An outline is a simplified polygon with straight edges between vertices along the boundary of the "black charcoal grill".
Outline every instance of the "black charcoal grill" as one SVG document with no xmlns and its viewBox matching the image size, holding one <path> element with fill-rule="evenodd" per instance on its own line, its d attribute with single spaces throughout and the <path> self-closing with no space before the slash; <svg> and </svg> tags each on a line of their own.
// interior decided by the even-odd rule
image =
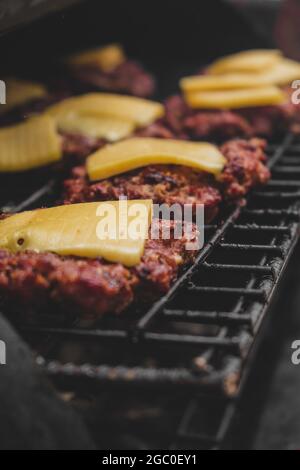
<svg viewBox="0 0 300 470">
<path fill-rule="evenodd" d="M 298 239 L 299 221 L 300 184 L 299 180 L 300 162 L 298 156 L 300 145 L 292 135 L 287 135 L 281 143 L 271 145 L 267 150 L 273 175 L 267 186 L 251 194 L 245 207 L 235 207 L 213 225 L 206 227 L 206 243 L 195 264 L 183 274 L 168 294 L 148 309 L 124 312 L 120 318 L 104 319 L 91 329 L 75 327 L 23 327 L 21 332 L 39 353 L 37 360 L 62 392 L 77 391 L 96 394 L 111 388 L 125 391 L 125 397 L 129 390 L 154 388 L 156 394 L 176 391 L 186 394 L 182 419 L 177 422 L 178 428 L 169 443 L 177 448 L 206 446 L 211 447 L 220 446 L 224 441 L 251 363 L 254 350 L 286 266 Z M 43 205 L 45 196 L 49 191 L 48 184 L 22 204 L 22 209 Z M 202 418 L 208 410 L 213 410 L 213 414 L 218 413 L 212 434 L 208 431 L 212 424 L 212 416 Z M 198 414 L 199 422 L 195 424 L 195 418 Z M 198 398 L 192 398 L 200 393 Z"/>
<path fill-rule="evenodd" d="M 153 448 L 190 449 L 227 447 L 229 441 L 231 425 L 265 326 L 271 318 L 273 304 L 290 257 L 298 239 L 299 231 L 300 171 L 300 141 L 291 134 L 268 146 L 269 163 L 273 176 L 267 186 L 252 193 L 244 207 L 234 207 L 205 229 L 206 243 L 194 265 L 187 269 L 168 294 L 153 305 L 146 308 L 134 308 L 117 318 L 105 318 L 92 328 L 82 328 L 75 324 L 52 327 L 16 327 L 37 353 L 37 361 L 54 384 L 64 400 L 72 404 L 88 423 L 94 437 L 101 448 Z M 46 205 L 56 198 L 55 182 L 48 181 L 40 188 L 26 188 L 26 193 L 14 198 L 9 188 L 2 188 L 1 196 L 2 206 L 22 210 Z M 200 63 L 195 56 L 187 63 L 170 67 L 170 92 L 173 86 L 171 74 L 176 69 L 176 78 Z M 168 66 L 161 70 L 164 95 Z M 221 53 L 214 45 L 209 52 L 206 44 L 206 54 Z M 145 40 L 145 49 L 149 53 L 149 43 Z M 253 45 L 253 39 L 249 33 L 249 44 Z M 129 39 L 129 48 L 136 49 Z M 105 430 L 105 435 L 99 435 L 101 428 Z M 154 68 L 160 69 L 158 62 Z"/>
</svg>

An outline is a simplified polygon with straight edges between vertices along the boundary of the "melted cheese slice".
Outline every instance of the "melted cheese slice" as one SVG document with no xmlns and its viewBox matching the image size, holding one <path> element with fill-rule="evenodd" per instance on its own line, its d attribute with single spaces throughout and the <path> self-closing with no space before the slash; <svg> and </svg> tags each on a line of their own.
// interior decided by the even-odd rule
<svg viewBox="0 0 300 470">
<path fill-rule="evenodd" d="M 56 124 L 54 120 L 47 116 L 39 116 L 28 120 L 24 123 L 9 127 L 0 129 L 0 172 L 12 172 L 28 170 L 34 168 L 40 167 L 58 161 L 62 156 L 61 140 L 56 130 Z"/>
<path fill-rule="evenodd" d="M 51 252 L 61 255 L 69 255 L 92 258 L 102 257 L 111 262 L 118 262 L 128 266 L 133 266 L 139 263 L 143 254 L 148 233 L 152 218 L 152 200 L 138 200 L 136 201 L 120 201 L 88 203 L 61 206 L 47 209 L 43 209 L 16 214 L 0 222 L 0 248 L 15 252 L 19 252 L 28 250 L 38 252 Z"/>
<path fill-rule="evenodd" d="M 185 96 L 186 101 L 190 107 L 197 109 L 201 108 L 206 109 L 233 109 L 247 107 L 252 107 L 274 105 L 284 103 L 287 99 L 286 94 L 277 87 L 271 85 L 258 88 L 241 89 L 237 90 L 189 92 Z"/>
<path fill-rule="evenodd" d="M 270 85 L 275 85 L 282 86 L 290 84 L 293 80 L 300 79 L 300 63 L 287 59 L 282 59 L 273 66 L 259 73 L 252 74 L 246 73 L 219 75 L 202 75 L 187 77 L 183 78 L 180 82 L 180 86 L 184 93 L 190 93 L 200 91 L 214 91 L 235 90 L 251 88 L 258 88 Z"/>
<path fill-rule="evenodd" d="M 282 57 L 281 51 L 277 50 L 269 50 L 259 49 L 257 50 L 249 50 L 227 56 L 217 60 L 207 68 L 208 73 L 213 74 L 240 73 L 254 73 L 261 72 L 275 65 Z"/>
<path fill-rule="evenodd" d="M 87 160 L 87 170 L 90 180 L 99 180 L 123 173 L 138 168 L 154 164 L 170 164 L 186 166 L 211 173 L 216 174 L 222 171 L 226 161 L 216 146 L 208 143 L 184 142 L 186 141 L 149 138 L 133 138 L 115 144 L 106 146 L 92 155 Z"/>
<path fill-rule="evenodd" d="M 97 116 L 93 117 L 73 114 L 72 113 L 61 117 L 59 120 L 59 128 L 62 132 L 79 134 L 95 138 L 103 138 L 110 142 L 114 142 L 122 139 L 133 133 L 135 126 L 133 122 L 105 116 Z"/>
<path fill-rule="evenodd" d="M 93 117 L 108 117 L 131 122 L 137 127 L 143 127 L 149 125 L 164 115 L 164 107 L 159 103 L 139 98 L 114 94 L 104 93 L 93 93 L 85 95 L 67 99 L 47 109 L 47 113 L 56 119 L 59 126 L 60 119 L 70 113 L 83 115 Z"/>
<path fill-rule="evenodd" d="M 201 91 L 216 91 L 241 89 L 256 88 L 266 85 L 262 82 L 261 77 L 256 75 L 244 74 L 229 74 L 227 75 L 202 75 L 187 77 L 181 79 L 180 84 L 182 90 L 186 93 Z"/>
<path fill-rule="evenodd" d="M 119 65 L 126 61 L 126 57 L 122 47 L 118 44 L 111 44 L 103 47 L 96 48 L 81 52 L 77 54 L 72 55 L 67 61 L 70 65 L 75 66 L 93 65 L 97 65 L 101 70 L 106 71 L 110 71 L 114 69 Z"/>
<path fill-rule="evenodd" d="M 42 98 L 47 96 L 47 92 L 46 88 L 42 85 L 37 83 L 10 78 L 5 80 L 6 88 L 6 104 L 0 106 L 0 112 L 1 114 L 10 110 L 16 107 L 24 104 L 36 99 Z"/>
<path fill-rule="evenodd" d="M 264 83 L 274 84 L 275 85 L 282 86 L 291 84 L 291 82 L 295 80 L 300 79 L 300 63 L 289 59 L 283 59 L 272 67 L 261 73 L 261 74 L 257 75 L 257 79 Z"/>
</svg>

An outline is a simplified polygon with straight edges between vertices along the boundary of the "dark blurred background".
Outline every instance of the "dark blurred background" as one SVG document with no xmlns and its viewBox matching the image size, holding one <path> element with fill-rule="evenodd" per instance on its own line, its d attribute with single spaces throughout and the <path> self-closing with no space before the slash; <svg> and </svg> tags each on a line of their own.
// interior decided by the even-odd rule
<svg viewBox="0 0 300 470">
<path fill-rule="evenodd" d="M 0 0 L 0 32 L 3 36 L 0 42 L 1 65 L 2 73 L 13 70 L 24 73 L 33 74 L 49 73 L 53 59 L 77 49 L 119 40 L 125 47 L 129 55 L 141 60 L 160 77 L 160 94 L 166 94 L 174 91 L 179 75 L 192 72 L 201 65 L 218 56 L 246 48 L 265 47 L 273 47 L 275 42 L 273 31 L 277 30 L 276 37 L 281 38 L 281 25 L 285 23 L 288 12 L 292 10 L 292 20 L 297 23 L 294 11 L 300 5 L 297 0 L 289 0 L 282 2 L 270 0 L 266 1 L 176 0 L 152 1 L 129 0 L 125 1 L 113 0 L 108 1 L 94 0 L 45 0 L 37 2 L 33 0 Z M 281 39 L 283 47 L 288 50 L 287 42 Z M 289 35 L 292 36 L 292 28 L 289 26 Z M 29 21 L 33 18 L 40 18 L 35 22 Z"/>
<path fill-rule="evenodd" d="M 108 1 L 94 0 L 0 0 L 0 33 L 3 37 L 0 42 L 1 68 L 3 75 L 7 71 L 15 70 L 29 75 L 47 73 L 52 70 L 52 61 L 76 49 L 119 40 L 125 47 L 129 55 L 143 61 L 147 67 L 157 74 L 160 80 L 160 97 L 176 90 L 179 76 L 184 74 L 193 72 L 201 65 L 221 55 L 247 48 L 280 46 L 288 56 L 300 59 L 300 0 L 294 0 L 229 0 L 177 0 L 151 1 L 129 0 L 125 1 L 113 0 Z M 32 22 L 33 18 L 40 21 Z"/>
</svg>

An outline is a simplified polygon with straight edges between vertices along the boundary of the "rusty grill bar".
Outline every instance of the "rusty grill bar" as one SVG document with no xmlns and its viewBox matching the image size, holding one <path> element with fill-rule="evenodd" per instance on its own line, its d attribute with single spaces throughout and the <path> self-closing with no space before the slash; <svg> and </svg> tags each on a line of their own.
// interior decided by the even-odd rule
<svg viewBox="0 0 300 470">
<path fill-rule="evenodd" d="M 240 389 L 241 378 L 246 378 L 247 360 L 267 311 L 274 292 L 298 238 L 300 187 L 300 145 L 292 135 L 288 135 L 282 142 L 268 147 L 269 165 L 272 169 L 272 179 L 265 187 L 252 193 L 245 207 L 235 207 L 221 220 L 205 228 L 209 236 L 195 263 L 185 272 L 168 293 L 146 311 L 127 311 L 119 318 L 102 319 L 95 328 L 80 328 L 77 324 L 71 327 L 20 327 L 21 332 L 34 346 L 39 354 L 37 361 L 63 390 L 67 382 L 69 388 L 76 389 L 77 384 L 99 387 L 114 385 L 166 387 L 175 385 L 192 391 L 192 399 L 186 409 L 171 448 L 180 448 L 195 444 L 199 447 L 215 447 L 221 444 L 232 419 Z M 50 198 L 55 186 L 54 182 L 50 181 L 26 200 L 15 205 L 5 204 L 17 211 L 41 205 Z M 217 402 L 219 416 L 213 433 L 195 426 L 195 416 L 202 416 L 196 423 L 205 423 L 205 409 L 214 409 Z M 71 362 L 64 357 L 64 345 L 70 343 L 79 349 L 81 360 Z M 91 345 L 97 350 L 90 352 Z"/>
</svg>

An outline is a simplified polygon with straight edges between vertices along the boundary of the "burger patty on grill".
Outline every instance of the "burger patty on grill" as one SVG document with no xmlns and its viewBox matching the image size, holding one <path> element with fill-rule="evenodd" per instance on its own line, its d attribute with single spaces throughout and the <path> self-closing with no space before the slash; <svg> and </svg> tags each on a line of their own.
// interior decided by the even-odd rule
<svg viewBox="0 0 300 470">
<path fill-rule="evenodd" d="M 266 106 L 254 108 L 247 108 L 239 110 L 239 114 L 247 120 L 252 128 L 253 135 L 265 136 L 266 137 L 271 137 L 275 135 L 280 135 L 289 130 L 296 133 L 300 133 L 300 105 L 294 104 L 291 96 L 294 91 L 292 88 L 286 88 L 285 91 L 288 98 L 286 102 L 280 105 L 272 106 Z"/>
<path fill-rule="evenodd" d="M 212 220 L 217 214 L 219 205 L 221 201 L 221 195 L 217 187 L 214 186 L 213 178 L 208 174 L 202 172 L 198 172 L 186 167 L 180 167 L 160 165 L 146 167 L 138 170 L 95 183 L 90 183 L 87 176 L 85 167 L 81 166 L 73 169 L 71 178 L 64 182 L 64 193 L 63 200 L 64 204 L 98 201 L 115 200 L 125 195 L 128 199 L 152 199 L 155 204 L 164 204 L 171 205 L 177 203 L 183 206 L 185 204 L 192 204 L 195 209 L 195 204 L 205 204 L 206 221 Z"/>
<path fill-rule="evenodd" d="M 220 148 L 221 152 L 225 157 L 227 162 L 222 172 L 218 178 L 218 182 L 221 184 L 222 192 L 226 199 L 233 199 L 245 196 L 252 187 L 265 184 L 270 179 L 270 172 L 265 164 L 266 160 L 265 148 L 267 144 L 263 139 L 253 138 L 248 140 L 237 139 L 226 142 Z"/>
<path fill-rule="evenodd" d="M 166 113 L 164 123 L 178 138 L 197 139 L 203 139 L 221 141 L 235 137 L 249 137 L 254 136 L 271 137 L 285 132 L 290 130 L 299 132 L 300 114 L 300 105 L 293 104 L 290 97 L 291 90 L 286 90 L 287 94 L 287 102 L 280 105 L 245 108 L 237 110 L 194 110 L 187 105 L 182 97 L 178 95 L 168 98 L 165 103 Z"/>
<path fill-rule="evenodd" d="M 212 110 L 194 110 L 189 107 L 181 96 L 177 95 L 169 98 L 165 101 L 165 115 L 164 124 L 178 137 L 188 139 L 197 139 L 222 141 L 236 137 L 250 137 L 252 134 L 252 128 L 245 118 L 232 111 Z"/>
<path fill-rule="evenodd" d="M 151 227 L 157 230 L 170 229 L 170 239 L 147 239 L 144 254 L 139 265 L 133 268 L 127 268 L 120 264 L 113 264 L 100 259 L 79 258 L 68 256 L 62 257 L 52 253 L 44 253 L 26 252 L 14 254 L 4 250 L 0 250 L 0 295 L 11 311 L 18 313 L 20 317 L 27 321 L 37 316 L 38 312 L 55 316 L 61 313 L 65 315 L 76 315 L 83 319 L 96 319 L 108 313 L 120 313 L 135 300 L 152 300 L 167 292 L 178 276 L 181 268 L 185 265 L 194 261 L 197 251 L 186 250 L 187 241 L 193 242 L 197 240 L 198 234 L 195 224 L 190 225 L 190 235 L 183 234 L 181 238 L 175 240 L 174 233 L 178 222 L 155 219 Z"/>
<path fill-rule="evenodd" d="M 60 132 L 62 139 L 62 144 L 63 154 L 69 161 L 73 166 L 77 164 L 84 162 L 87 156 L 103 147 L 107 142 L 105 139 L 97 138 L 74 133 L 66 133 Z"/>
<path fill-rule="evenodd" d="M 77 80 L 81 88 L 81 92 L 96 90 L 124 93 L 144 98 L 150 97 L 155 92 L 155 79 L 148 73 L 137 63 L 131 60 L 127 60 L 110 71 L 103 71 L 98 66 L 88 65 L 73 67 L 71 71 L 71 76 L 76 80 Z"/>
<path fill-rule="evenodd" d="M 228 142 L 221 147 L 221 151 L 227 159 L 227 163 L 217 180 L 210 174 L 185 167 L 170 165 L 158 165 L 150 166 L 97 182 L 89 182 L 85 166 L 76 167 L 72 170 L 71 177 L 64 182 L 64 189 L 63 200 L 65 204 L 119 199 L 122 196 L 126 196 L 130 199 L 152 199 L 154 203 L 171 205 L 175 203 L 183 204 L 204 204 L 206 221 L 211 221 L 217 214 L 222 198 L 229 199 L 243 197 L 251 187 L 264 183 L 269 179 L 270 173 L 264 163 L 266 159 L 264 152 L 265 142 L 259 139 L 252 139 L 248 140 L 233 140 Z"/>
<path fill-rule="evenodd" d="M 62 139 L 63 153 L 65 157 L 69 158 L 73 166 L 84 162 L 87 156 L 96 151 L 108 143 L 104 138 L 97 138 L 80 134 L 60 132 Z M 144 128 L 138 129 L 135 133 L 136 136 L 143 137 L 151 137 L 167 139 L 176 138 L 175 134 L 171 132 L 161 120 L 160 120 Z"/>
</svg>

